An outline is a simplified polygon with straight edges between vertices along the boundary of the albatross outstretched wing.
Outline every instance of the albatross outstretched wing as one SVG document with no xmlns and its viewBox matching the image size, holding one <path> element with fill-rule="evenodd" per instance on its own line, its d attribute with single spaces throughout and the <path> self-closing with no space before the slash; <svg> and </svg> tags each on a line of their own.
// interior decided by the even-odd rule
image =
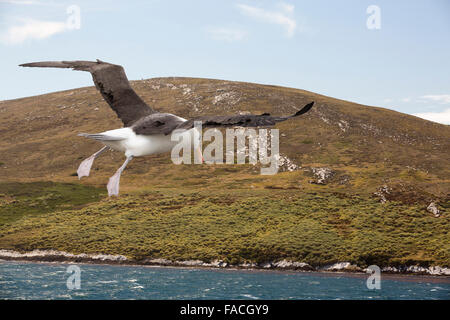
<svg viewBox="0 0 450 320">
<path fill-rule="evenodd" d="M 272 126 L 278 123 L 303 114 L 309 111 L 315 102 L 311 102 L 303 107 L 303 108 L 296 113 L 290 116 L 279 117 L 277 116 L 271 116 L 270 114 L 254 115 L 239 115 L 217 116 L 204 116 L 196 118 L 191 119 L 178 125 L 175 129 L 189 129 L 194 127 L 194 122 L 198 121 L 202 121 L 202 127 L 232 127 L 236 126 L 245 127 L 249 127 Z"/>
<path fill-rule="evenodd" d="M 124 70 L 122 66 L 112 64 L 97 60 L 96 62 L 88 61 L 58 61 L 38 62 L 22 64 L 19 66 L 26 67 L 41 67 L 64 68 L 72 68 L 73 70 L 86 71 L 91 73 L 96 87 L 100 92 L 106 101 L 116 113 L 119 118 L 121 119 L 125 126 L 130 126 L 137 120 L 143 117 L 156 112 L 147 105 L 136 93 L 131 87 Z"/>
</svg>

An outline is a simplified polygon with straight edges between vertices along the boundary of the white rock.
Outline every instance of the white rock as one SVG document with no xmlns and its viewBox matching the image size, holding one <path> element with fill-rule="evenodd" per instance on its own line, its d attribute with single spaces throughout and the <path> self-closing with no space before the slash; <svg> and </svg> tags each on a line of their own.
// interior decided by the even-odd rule
<svg viewBox="0 0 450 320">
<path fill-rule="evenodd" d="M 316 177 L 316 180 L 314 181 L 309 181 L 312 183 L 321 184 L 325 184 L 328 179 L 333 176 L 334 172 L 329 168 L 323 167 L 321 168 L 311 168 L 311 169 L 313 173 Z"/>
<path fill-rule="evenodd" d="M 229 92 L 225 92 L 215 96 L 212 103 L 215 105 L 220 102 L 226 102 L 231 105 L 234 105 L 240 101 L 239 93 L 232 91 Z"/>
<path fill-rule="evenodd" d="M 239 264 L 239 267 L 248 268 L 256 268 L 257 266 L 257 264 L 253 263 L 243 263 Z"/>
<path fill-rule="evenodd" d="M 440 216 L 440 212 L 435 203 L 436 202 L 432 202 L 428 205 L 427 210 L 427 211 L 433 214 L 434 214 L 435 217 L 439 217 Z"/>
<path fill-rule="evenodd" d="M 391 194 L 389 193 L 393 190 L 391 188 L 386 185 L 383 185 L 383 186 L 379 188 L 377 192 L 376 192 L 373 194 L 380 197 L 380 202 L 382 203 L 386 203 L 387 201 L 386 195 Z"/>
<path fill-rule="evenodd" d="M 97 260 L 106 261 L 124 261 L 128 259 L 124 256 L 120 255 L 96 254 L 86 254 L 84 253 L 76 255 L 62 251 L 52 250 L 41 250 L 37 249 L 30 252 L 22 253 L 16 251 L 10 250 L 0 250 L 0 257 L 17 258 L 44 258 L 48 257 L 59 258 L 67 258 L 74 259 L 78 258 L 85 259 Z"/>
<path fill-rule="evenodd" d="M 418 266 L 408 266 L 405 270 L 405 271 L 415 273 L 429 273 L 429 270 L 426 268 Z"/>
<path fill-rule="evenodd" d="M 290 159 L 286 156 L 281 154 L 279 154 L 278 161 L 279 167 L 283 169 L 283 171 L 287 171 L 290 172 L 298 170 L 300 167 L 297 165 Z"/>
<path fill-rule="evenodd" d="M 198 266 L 203 265 L 203 261 L 199 260 L 187 260 L 185 261 L 176 261 L 175 263 L 179 265 L 192 266 Z"/>
<path fill-rule="evenodd" d="M 432 274 L 433 275 L 450 275 L 450 268 L 444 268 L 437 266 L 433 266 L 428 268 L 428 273 Z"/>
<path fill-rule="evenodd" d="M 383 272 L 389 272 L 396 273 L 400 271 L 395 267 L 392 267 L 388 266 L 389 267 L 384 267 L 380 270 Z M 366 273 L 368 269 L 364 269 L 364 270 Z"/>
<path fill-rule="evenodd" d="M 321 268 L 321 270 L 328 271 L 335 271 L 354 270 L 360 270 L 359 266 L 353 265 L 349 262 L 340 262 L 334 264 L 325 266 Z"/>
<path fill-rule="evenodd" d="M 273 263 L 273 266 L 277 268 L 286 269 L 294 269 L 309 270 L 313 270 L 314 268 L 308 264 L 307 263 L 292 261 L 283 260 Z"/>
<path fill-rule="evenodd" d="M 210 267 L 223 268 L 228 266 L 228 263 L 223 261 L 224 260 L 215 260 L 209 263 L 204 263 L 201 265 L 208 267 Z"/>
<path fill-rule="evenodd" d="M 340 120 L 338 123 L 338 125 L 343 132 L 346 132 L 349 127 L 349 126 L 348 122 L 344 120 Z"/>
<path fill-rule="evenodd" d="M 144 260 L 144 264 L 159 265 L 171 265 L 174 263 L 170 260 L 169 260 L 161 258 L 157 258 L 153 259 L 146 259 Z"/>
</svg>

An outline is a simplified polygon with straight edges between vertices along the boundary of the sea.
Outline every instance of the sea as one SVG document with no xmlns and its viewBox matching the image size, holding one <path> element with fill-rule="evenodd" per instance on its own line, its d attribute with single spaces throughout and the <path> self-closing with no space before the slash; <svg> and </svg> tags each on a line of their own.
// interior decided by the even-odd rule
<svg viewBox="0 0 450 320">
<path fill-rule="evenodd" d="M 245 270 L 135 266 L 79 264 L 39 263 L 0 261 L 0 299 L 52 300 L 69 299 L 225 299 L 246 299 L 310 299 L 314 300 L 375 299 L 421 299 L 446 300 L 450 298 L 450 278 L 420 276 L 396 276 L 380 274 L 379 289 L 367 285 L 369 274 L 328 273 L 261 270 Z"/>
</svg>

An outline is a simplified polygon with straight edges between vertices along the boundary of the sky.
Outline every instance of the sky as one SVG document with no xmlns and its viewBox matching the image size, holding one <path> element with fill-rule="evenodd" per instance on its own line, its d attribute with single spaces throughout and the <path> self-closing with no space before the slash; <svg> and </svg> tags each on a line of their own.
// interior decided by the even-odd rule
<svg viewBox="0 0 450 320">
<path fill-rule="evenodd" d="M 134 80 L 171 76 L 210 78 L 278 85 L 302 89 L 367 105 L 383 107 L 410 114 L 441 123 L 450 124 L 450 0 L 402 0 L 280 1 L 246 0 L 210 0 L 90 1 L 0 0 L 0 101 L 93 85 L 90 74 L 82 72 L 70 72 L 66 70 L 19 68 L 18 64 L 35 61 L 58 60 L 90 60 L 99 59 L 124 66 L 129 79 Z"/>
</svg>

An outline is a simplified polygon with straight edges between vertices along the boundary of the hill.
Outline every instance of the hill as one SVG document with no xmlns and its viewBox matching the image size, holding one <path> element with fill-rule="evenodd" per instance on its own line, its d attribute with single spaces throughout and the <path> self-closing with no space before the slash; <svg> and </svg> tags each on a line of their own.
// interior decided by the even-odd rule
<svg viewBox="0 0 450 320">
<path fill-rule="evenodd" d="M 0 102 L 0 249 L 27 251 L 35 249 L 52 249 L 78 253 L 122 254 L 137 261 L 149 258 L 210 261 L 220 259 L 233 264 L 289 259 L 317 266 L 342 261 L 349 261 L 363 267 L 374 263 L 382 266 L 411 264 L 448 266 L 450 259 L 449 235 L 450 183 L 450 127 L 383 108 L 365 106 L 297 89 L 218 80 L 186 78 L 156 78 L 131 82 L 137 93 L 150 105 L 159 111 L 175 113 L 186 118 L 200 115 L 267 112 L 277 115 L 291 114 L 313 99 L 317 103 L 308 114 L 276 125 L 280 132 L 280 151 L 284 161 L 281 172 L 274 176 L 261 176 L 257 167 L 250 165 L 173 165 L 168 154 L 133 159 L 122 177 L 120 198 L 106 198 L 105 186 L 108 179 L 123 161 L 123 154 L 108 152 L 96 160 L 90 177 L 78 181 L 75 173 L 80 161 L 99 149 L 99 144 L 77 136 L 79 132 L 98 132 L 123 126 L 93 86 L 21 99 Z M 440 214 L 434 214 L 427 209 L 432 202 Z"/>
</svg>

